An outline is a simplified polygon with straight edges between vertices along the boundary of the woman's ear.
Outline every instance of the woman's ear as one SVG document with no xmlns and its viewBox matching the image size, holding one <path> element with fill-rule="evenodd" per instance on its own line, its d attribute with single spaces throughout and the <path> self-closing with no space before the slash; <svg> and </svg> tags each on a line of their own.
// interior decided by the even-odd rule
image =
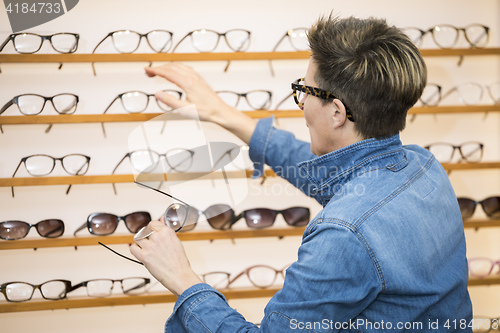
<svg viewBox="0 0 500 333">
<path fill-rule="evenodd" d="M 344 125 L 348 119 L 347 118 L 346 110 L 344 104 L 338 99 L 334 99 L 330 105 L 331 105 L 332 109 L 332 115 L 334 127 L 340 127 Z"/>
</svg>

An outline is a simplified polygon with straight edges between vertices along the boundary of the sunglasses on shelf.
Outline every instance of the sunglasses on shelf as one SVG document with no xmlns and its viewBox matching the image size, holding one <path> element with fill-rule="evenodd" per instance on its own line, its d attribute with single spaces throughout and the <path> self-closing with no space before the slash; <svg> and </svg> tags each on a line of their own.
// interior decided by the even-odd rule
<svg viewBox="0 0 500 333">
<path fill-rule="evenodd" d="M 131 233 L 137 233 L 142 228 L 146 226 L 152 219 L 150 213 L 143 211 L 137 211 L 123 216 L 119 216 L 108 213 L 94 213 L 89 215 L 86 222 L 81 225 L 74 233 L 74 236 L 78 232 L 86 228 L 91 234 L 101 236 L 113 234 L 116 230 L 121 219 L 124 222 L 126 227 Z"/>
<path fill-rule="evenodd" d="M 210 206 L 205 211 L 200 211 L 193 207 L 180 203 L 176 203 L 169 206 L 165 212 L 163 218 L 166 225 L 177 231 L 189 231 L 194 229 L 201 215 L 205 215 L 208 222 L 211 227 L 218 230 L 228 230 L 240 219 L 244 218 L 248 227 L 256 229 L 271 227 L 275 222 L 277 216 L 281 214 L 288 225 L 298 227 L 307 225 L 310 219 L 310 210 L 306 207 L 293 207 L 282 210 L 275 210 L 267 208 L 257 208 L 246 210 L 236 216 L 234 210 L 229 206 L 225 204 L 218 204 Z"/>
<path fill-rule="evenodd" d="M 12 220 L 0 222 L 0 239 L 9 240 L 16 240 L 24 238 L 27 236 L 31 228 L 34 227 L 37 231 L 40 236 L 47 238 L 56 238 L 62 236 L 65 230 L 65 226 L 62 220 L 56 219 L 47 219 L 39 222 L 35 224 L 30 224 L 26 222 L 17 220 Z"/>
<path fill-rule="evenodd" d="M 467 219 L 471 217 L 474 213 L 477 205 L 480 205 L 487 216 L 492 219 L 500 219 L 500 196 L 493 196 L 484 199 L 481 201 L 477 201 L 473 199 L 463 197 L 457 198 L 462 216 L 463 219 Z"/>
</svg>

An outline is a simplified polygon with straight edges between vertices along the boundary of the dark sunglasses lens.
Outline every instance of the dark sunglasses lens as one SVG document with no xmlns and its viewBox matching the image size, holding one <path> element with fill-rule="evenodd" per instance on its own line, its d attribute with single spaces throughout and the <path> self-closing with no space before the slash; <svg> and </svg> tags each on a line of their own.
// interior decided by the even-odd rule
<svg viewBox="0 0 500 333">
<path fill-rule="evenodd" d="M 116 229 L 119 221 L 117 216 L 112 214 L 103 213 L 99 214 L 91 215 L 89 219 L 89 223 L 90 230 L 89 230 L 92 234 L 99 235 L 108 235 L 113 233 Z"/>
<path fill-rule="evenodd" d="M 273 210 L 262 208 L 256 209 L 251 209 L 244 212 L 245 219 L 248 227 L 253 228 L 264 228 L 272 226 L 275 220 L 276 216 L 276 212 Z"/>
<path fill-rule="evenodd" d="M 466 198 L 458 198 L 458 201 L 461 213 L 463 219 L 470 218 L 473 214 L 475 210 L 476 206 L 476 202 L 473 200 Z"/>
<path fill-rule="evenodd" d="M 210 225 L 215 229 L 224 229 L 229 228 L 234 218 L 234 212 L 230 206 L 222 204 L 216 204 L 218 205 L 213 205 L 207 208 L 204 212 Z"/>
<path fill-rule="evenodd" d="M 488 217 L 496 219 L 500 218 L 500 197 L 491 197 L 482 201 L 482 206 L 484 210 Z"/>
<path fill-rule="evenodd" d="M 28 234 L 30 227 L 28 223 L 21 221 L 6 221 L 0 223 L 0 238 L 7 240 L 14 240 L 24 238 Z"/>
<path fill-rule="evenodd" d="M 64 222 L 58 219 L 48 219 L 40 222 L 36 225 L 38 233 L 43 237 L 52 238 L 60 237 L 64 232 Z"/>
<path fill-rule="evenodd" d="M 310 212 L 309 208 L 303 207 L 293 207 L 283 211 L 283 216 L 285 220 L 289 225 L 294 226 L 304 226 L 308 224 L 310 220 Z"/>
<path fill-rule="evenodd" d="M 125 218 L 125 222 L 126 226 L 130 232 L 135 233 L 136 233 L 142 228 L 147 225 L 151 222 L 151 215 L 147 212 L 133 212 L 135 213 L 128 214 Z"/>
<path fill-rule="evenodd" d="M 188 231 L 193 230 L 196 226 L 199 216 L 198 210 L 197 209 L 190 206 L 189 207 L 186 220 L 183 226 L 182 227 L 181 231 Z"/>
</svg>

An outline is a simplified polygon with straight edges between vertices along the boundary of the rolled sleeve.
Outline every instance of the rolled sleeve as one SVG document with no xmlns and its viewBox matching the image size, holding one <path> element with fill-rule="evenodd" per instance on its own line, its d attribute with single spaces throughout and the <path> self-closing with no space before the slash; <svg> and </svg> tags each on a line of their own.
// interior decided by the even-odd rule
<svg viewBox="0 0 500 333">
<path fill-rule="evenodd" d="M 254 324 L 246 321 L 244 317 L 235 310 L 230 307 L 224 295 L 209 285 L 204 283 L 200 283 L 189 288 L 180 295 L 175 304 L 173 312 L 165 324 L 165 333 L 200 332 L 218 332 L 223 328 L 238 332 L 243 331 L 248 332 L 253 329 L 258 330 Z"/>
<path fill-rule="evenodd" d="M 251 178 L 258 178 L 262 176 L 264 171 L 266 148 L 272 134 L 273 126 L 274 116 L 262 119 L 258 122 L 250 141 L 249 146 L 250 147 L 249 154 L 250 158 L 253 162 L 254 166 L 254 170 Z"/>
</svg>

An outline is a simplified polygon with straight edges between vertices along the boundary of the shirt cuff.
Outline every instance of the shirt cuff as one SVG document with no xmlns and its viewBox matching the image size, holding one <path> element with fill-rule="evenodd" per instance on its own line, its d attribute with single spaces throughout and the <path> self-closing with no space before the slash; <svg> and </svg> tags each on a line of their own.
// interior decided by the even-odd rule
<svg viewBox="0 0 500 333">
<path fill-rule="evenodd" d="M 263 176 L 265 161 L 265 157 L 267 146 L 272 134 L 273 130 L 273 126 L 274 116 L 270 116 L 272 117 L 264 118 L 259 120 L 249 143 L 249 156 L 253 163 L 254 167 L 252 178 L 258 178 Z"/>
<path fill-rule="evenodd" d="M 204 283 L 199 283 L 185 290 L 178 298 L 175 304 L 172 315 L 168 319 L 165 326 L 165 332 L 171 333 L 184 332 L 186 331 L 186 327 L 187 321 L 191 313 L 200 302 L 211 296 L 218 296 L 227 304 L 226 298 L 218 291 L 209 285 Z"/>
</svg>

